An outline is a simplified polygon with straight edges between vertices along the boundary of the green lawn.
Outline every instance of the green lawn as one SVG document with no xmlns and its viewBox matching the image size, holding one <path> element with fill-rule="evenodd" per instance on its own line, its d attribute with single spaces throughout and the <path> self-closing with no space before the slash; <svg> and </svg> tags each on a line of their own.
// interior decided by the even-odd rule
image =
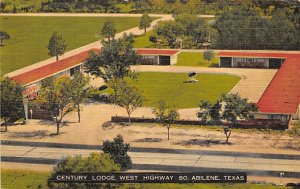
<svg viewBox="0 0 300 189">
<path fill-rule="evenodd" d="M 216 56 L 216 53 L 214 53 L 214 55 L 213 59 L 209 62 L 206 60 L 204 60 L 204 56 L 203 53 L 195 52 L 182 52 L 178 54 L 178 58 L 176 66 L 187 66 L 204 67 L 217 67 L 218 65 L 219 60 Z"/>
<path fill-rule="evenodd" d="M 1 177 L 2 175 L 1 182 L 1 188 L 6 189 L 47 189 L 47 180 L 50 174 L 51 173 L 41 172 L 21 171 L 9 170 L 2 170 Z M 273 186 L 268 184 L 261 185 L 259 184 L 123 184 L 120 188 L 126 189 L 130 188 L 143 189 L 152 189 L 156 188 L 169 189 L 183 189 L 187 188 L 194 189 L 283 189 L 288 187 Z"/>
<path fill-rule="evenodd" d="M 44 189 L 48 188 L 47 185 L 47 180 L 50 175 L 50 173 L 46 172 L 36 172 L 20 170 L 1 170 L 1 188 L 6 189 Z"/>
<path fill-rule="evenodd" d="M 138 73 L 138 80 L 134 84 L 142 91 L 145 98 L 144 106 L 148 106 L 153 107 L 160 99 L 164 99 L 171 105 L 173 105 L 177 108 L 186 108 L 197 107 L 201 99 L 202 100 L 207 100 L 211 102 L 215 102 L 220 98 L 222 93 L 226 94 L 236 85 L 240 78 L 236 76 L 219 74 L 198 74 L 195 78 L 199 81 L 196 83 L 183 83 L 188 79 L 187 74 L 183 73 L 166 73 L 146 72 Z"/>
<path fill-rule="evenodd" d="M 150 36 L 154 33 L 152 29 L 151 31 L 147 32 L 146 35 L 143 35 L 135 37 L 134 47 L 137 48 L 155 48 L 155 45 L 151 42 L 149 40 L 149 36 Z"/>
<path fill-rule="evenodd" d="M 111 20 L 116 27 L 118 32 L 137 26 L 139 24 L 140 18 L 115 17 L 111 18 L 107 17 L 26 17 L 4 16 L 0 16 L 0 22 L 1 30 L 9 33 L 12 39 L 4 41 L 4 46 L 0 47 L 1 67 L 2 75 L 18 69 L 32 64 L 50 57 L 47 50 L 46 46 L 51 35 L 55 30 L 62 34 L 68 45 L 66 50 L 71 50 L 95 41 L 101 38 L 100 34 L 100 30 L 107 19 Z"/>
</svg>

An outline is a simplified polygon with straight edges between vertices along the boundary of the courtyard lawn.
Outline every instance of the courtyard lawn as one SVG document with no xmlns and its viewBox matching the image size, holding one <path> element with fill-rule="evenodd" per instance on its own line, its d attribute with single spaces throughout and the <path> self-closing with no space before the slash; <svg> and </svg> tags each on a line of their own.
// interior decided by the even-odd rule
<svg viewBox="0 0 300 189">
<path fill-rule="evenodd" d="M 4 41 L 4 46 L 0 47 L 1 65 L 1 70 L 2 74 L 5 74 L 43 60 L 49 58 L 47 47 L 50 36 L 53 32 L 57 31 L 62 34 L 68 45 L 67 47 L 67 51 L 74 49 L 98 40 L 101 38 L 100 31 L 104 23 L 107 19 L 111 20 L 114 24 L 118 32 L 138 26 L 140 19 L 139 17 L 134 18 L 124 17 L 115 17 L 111 18 L 107 17 L 35 17 L 5 16 L 0 16 L 1 30 L 6 31 L 12 38 Z"/>
<path fill-rule="evenodd" d="M 176 107 L 177 108 L 188 108 L 197 107 L 201 99 L 202 100 L 207 100 L 211 102 L 215 102 L 220 99 L 222 94 L 227 94 L 237 83 L 241 79 L 237 76 L 228 75 L 222 74 L 199 74 L 194 78 L 199 81 L 195 83 L 184 83 L 188 78 L 186 73 L 169 73 L 147 72 L 139 72 L 138 75 L 138 79 L 134 83 L 138 88 L 138 89 L 142 91 L 145 98 L 144 106 L 148 106 L 153 107 L 159 100 L 164 99 L 168 102 L 168 104 Z"/>
<path fill-rule="evenodd" d="M 219 60 L 216 56 L 216 54 L 215 52 L 213 58 L 210 62 L 204 59 L 204 57 L 203 53 L 197 52 L 182 52 L 178 54 L 178 58 L 176 66 L 187 66 L 204 67 L 217 67 L 218 65 Z"/>
<path fill-rule="evenodd" d="M 48 188 L 47 184 L 47 180 L 51 173 L 43 172 L 37 172 L 20 170 L 1 170 L 1 177 L 2 175 L 1 182 L 1 187 L 5 189 L 29 189 L 27 188 L 36 189 L 34 188 L 46 189 Z M 242 188 L 253 189 L 283 189 L 289 187 L 279 186 L 273 186 L 269 184 L 262 184 L 264 185 L 256 184 L 124 184 L 119 187 L 125 189 L 129 188 L 146 189 L 160 188 L 165 189 L 182 189 L 186 188 L 195 189 L 203 189 L 201 188 L 210 189 L 238 189 Z"/>
</svg>

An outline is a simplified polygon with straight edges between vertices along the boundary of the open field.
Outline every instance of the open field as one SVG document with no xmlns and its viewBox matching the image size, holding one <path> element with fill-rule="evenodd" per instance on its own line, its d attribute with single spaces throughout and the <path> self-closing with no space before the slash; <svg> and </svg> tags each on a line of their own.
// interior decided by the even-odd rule
<svg viewBox="0 0 300 189">
<path fill-rule="evenodd" d="M 18 69 L 32 64 L 45 59 L 49 58 L 48 51 L 46 47 L 51 34 L 55 31 L 57 31 L 62 34 L 68 45 L 67 50 L 71 50 L 98 40 L 101 38 L 100 34 L 100 30 L 107 19 L 111 20 L 114 24 L 118 32 L 137 26 L 139 22 L 140 18 L 136 17 L 132 18 L 124 17 L 115 17 L 111 18 L 107 17 L 34 17 L 0 16 L 1 30 L 8 32 L 11 36 L 11 40 L 4 41 L 4 46 L 0 47 L 1 67 L 2 75 Z"/>
<path fill-rule="evenodd" d="M 4 10 L 7 12 L 7 11 L 12 12 L 15 5 L 19 12 L 23 12 L 22 11 L 21 9 L 25 7 L 31 7 L 29 10 L 29 12 L 38 12 L 41 8 L 41 3 L 46 2 L 48 2 L 48 0 L 29 0 L 31 1 L 25 0 L 2 0 L 2 2 L 6 3 L 6 6 Z M 121 3 L 115 3 L 114 5 L 120 12 L 124 12 L 127 13 L 131 11 L 132 11 L 133 3 L 129 3 L 125 4 Z M 74 10 L 73 10 L 74 12 L 76 11 Z M 84 12 L 83 9 L 82 12 Z M 102 11 L 104 11 L 103 9 Z"/>
<path fill-rule="evenodd" d="M 2 187 L 5 189 L 7 188 L 12 189 L 42 188 L 44 189 L 48 188 L 47 185 L 47 180 L 50 174 L 51 173 L 45 172 L 40 172 L 20 170 L 2 170 Z M 196 189 L 200 189 L 204 188 L 209 189 L 224 189 L 228 188 L 236 189 L 240 188 L 257 189 L 283 189 L 289 187 L 285 187 L 273 186 L 268 184 L 264 185 L 256 184 L 203 184 L 124 184 L 119 187 L 124 189 L 126 188 L 149 189 L 157 188 L 174 189 L 182 189 L 187 188 Z"/>
<path fill-rule="evenodd" d="M 221 94 L 226 94 L 236 85 L 240 78 L 236 76 L 221 74 L 198 74 L 195 78 L 199 81 L 195 83 L 183 83 L 188 79 L 187 74 L 181 73 L 168 73 L 146 72 L 138 73 L 138 79 L 134 84 L 142 91 L 145 98 L 144 106 L 148 106 L 153 107 L 160 99 L 165 99 L 169 105 L 175 106 L 177 108 L 184 108 L 197 107 L 201 99 L 202 100 L 207 100 L 211 102 L 216 102 L 221 96 Z"/>
<path fill-rule="evenodd" d="M 210 61 L 205 60 L 204 57 L 203 53 L 197 52 L 182 52 L 178 54 L 178 58 L 176 66 L 187 66 L 204 67 L 217 67 L 218 65 L 219 60 L 218 59 L 216 56 L 216 53 L 214 53 L 213 59 Z"/>
</svg>

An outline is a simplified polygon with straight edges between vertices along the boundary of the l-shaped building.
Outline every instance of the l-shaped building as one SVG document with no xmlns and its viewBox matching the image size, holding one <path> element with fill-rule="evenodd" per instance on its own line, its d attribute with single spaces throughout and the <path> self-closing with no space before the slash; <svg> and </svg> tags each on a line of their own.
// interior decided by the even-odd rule
<svg viewBox="0 0 300 189">
<path fill-rule="evenodd" d="M 300 53 L 284 52 L 286 53 L 278 52 L 249 52 L 227 51 L 223 51 L 217 54 L 220 59 L 219 63 L 219 67 L 251 68 L 279 69 L 275 75 L 259 100 L 257 104 L 259 108 L 259 112 L 254 113 L 254 118 L 259 119 L 273 119 L 280 120 L 286 123 L 289 123 L 290 118 L 295 119 L 300 119 Z"/>
<path fill-rule="evenodd" d="M 267 52 L 233 51 L 222 51 L 217 54 L 220 59 L 219 63 L 219 67 L 250 68 L 279 69 L 264 92 L 257 104 L 259 108 L 259 112 L 253 114 L 255 119 L 263 119 L 280 120 L 283 122 L 288 123 L 291 118 L 299 120 L 300 118 L 300 53 L 276 52 Z M 77 71 L 84 69 L 83 63 L 84 64 L 89 55 L 89 51 L 94 51 L 99 53 L 100 49 L 91 49 L 61 60 L 33 68 L 29 70 L 26 68 L 17 71 L 18 74 L 8 74 L 9 77 L 23 84 L 26 88 L 23 92 L 23 96 L 31 100 L 36 98 L 42 80 L 51 76 L 56 77 L 67 76 L 71 76 Z M 177 61 L 177 56 L 180 51 L 176 50 L 160 49 L 137 49 L 136 52 L 142 56 L 141 63 L 148 65 L 174 65 Z"/>
</svg>

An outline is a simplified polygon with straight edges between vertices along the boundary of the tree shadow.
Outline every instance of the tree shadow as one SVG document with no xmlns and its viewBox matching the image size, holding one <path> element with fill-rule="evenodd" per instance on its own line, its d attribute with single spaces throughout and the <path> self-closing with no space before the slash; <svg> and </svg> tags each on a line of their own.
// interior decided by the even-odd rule
<svg viewBox="0 0 300 189">
<path fill-rule="evenodd" d="M 206 147 L 210 147 L 215 145 L 231 145 L 233 144 L 229 142 L 228 144 L 224 141 L 218 140 L 205 140 L 195 139 L 192 139 L 188 140 L 184 140 L 175 142 L 172 144 L 186 146 L 193 145 L 197 145 Z"/>
<path fill-rule="evenodd" d="M 40 125 L 47 126 L 56 126 L 56 122 L 55 121 L 47 120 L 41 120 L 37 123 Z M 60 124 L 60 128 L 68 126 L 70 126 L 71 123 L 79 123 L 75 121 L 62 121 Z"/>
<path fill-rule="evenodd" d="M 13 132 L 9 134 L 9 137 L 16 138 L 26 138 L 35 139 L 39 139 L 51 136 L 53 136 L 53 133 L 48 132 L 50 131 L 44 130 L 39 130 L 37 131 L 20 132 Z"/>
<path fill-rule="evenodd" d="M 144 138 L 140 139 L 134 140 L 134 142 L 160 142 L 163 140 L 160 138 Z"/>
<path fill-rule="evenodd" d="M 39 125 L 48 126 L 54 126 L 55 124 L 55 122 L 51 120 L 39 120 L 38 123 Z"/>
</svg>

